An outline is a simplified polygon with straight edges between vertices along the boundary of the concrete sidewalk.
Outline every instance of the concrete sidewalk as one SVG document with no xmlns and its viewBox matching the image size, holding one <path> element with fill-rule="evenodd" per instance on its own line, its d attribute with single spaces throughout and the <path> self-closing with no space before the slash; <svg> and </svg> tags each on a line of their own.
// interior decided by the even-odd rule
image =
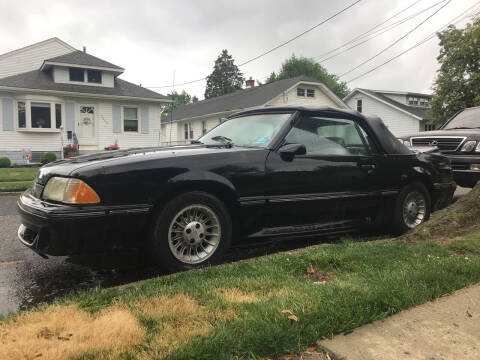
<svg viewBox="0 0 480 360">
<path fill-rule="evenodd" d="M 369 324 L 359 328 L 347 335 L 340 334 L 329 340 L 320 341 L 319 344 L 333 353 L 337 359 L 354 360 L 394 360 L 410 359 L 433 360 L 448 360 L 452 359 L 473 360 L 480 360 L 480 283 L 468 288 L 464 288 L 452 294 L 394 315 L 386 319 Z M 305 359 L 312 358 L 307 355 Z"/>
</svg>

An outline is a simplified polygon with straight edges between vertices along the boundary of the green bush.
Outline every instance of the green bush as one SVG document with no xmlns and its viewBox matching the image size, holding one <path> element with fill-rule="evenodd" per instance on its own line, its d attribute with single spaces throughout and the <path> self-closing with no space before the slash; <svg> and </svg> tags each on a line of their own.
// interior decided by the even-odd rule
<svg viewBox="0 0 480 360">
<path fill-rule="evenodd" d="M 51 152 L 46 152 L 41 155 L 41 159 L 40 160 L 42 164 L 46 164 L 57 160 L 55 153 Z"/>
<path fill-rule="evenodd" d="M 9 158 L 7 157 L 0 157 L 0 168 L 6 168 L 11 166 L 11 162 Z"/>
</svg>

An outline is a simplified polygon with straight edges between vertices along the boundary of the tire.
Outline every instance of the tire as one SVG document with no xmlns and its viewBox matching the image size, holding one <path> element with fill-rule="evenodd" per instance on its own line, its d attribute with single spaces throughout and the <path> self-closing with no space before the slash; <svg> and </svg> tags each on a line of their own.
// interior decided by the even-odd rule
<svg viewBox="0 0 480 360">
<path fill-rule="evenodd" d="M 155 214 L 149 236 L 148 243 L 151 257 L 155 264 L 169 271 L 179 271 L 197 268 L 210 264 L 219 263 L 226 251 L 230 247 L 232 235 L 232 222 L 231 217 L 223 202 L 214 196 L 204 192 L 194 191 L 182 194 L 174 198 Z"/>
<path fill-rule="evenodd" d="M 396 235 L 400 235 L 428 220 L 430 218 L 431 210 L 431 200 L 429 192 L 423 184 L 419 182 L 415 182 L 408 184 L 401 190 L 396 199 L 395 202 L 393 214 L 393 228 Z"/>
</svg>

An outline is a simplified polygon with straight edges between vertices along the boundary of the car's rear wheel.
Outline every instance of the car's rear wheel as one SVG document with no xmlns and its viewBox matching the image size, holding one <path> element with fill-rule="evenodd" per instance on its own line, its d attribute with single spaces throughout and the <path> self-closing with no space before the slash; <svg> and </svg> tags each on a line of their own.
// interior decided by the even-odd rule
<svg viewBox="0 0 480 360">
<path fill-rule="evenodd" d="M 428 191 L 422 183 L 415 182 L 405 186 L 396 198 L 393 217 L 393 221 L 394 229 L 397 234 L 402 234 L 416 227 L 429 219 L 431 212 L 431 199 Z"/>
<path fill-rule="evenodd" d="M 232 231 L 231 218 L 224 204 L 216 197 L 204 192 L 195 191 L 186 193 L 176 197 L 169 202 L 156 214 L 149 238 L 149 245 L 153 259 L 160 266 L 173 271 L 190 269 L 200 267 L 210 263 L 217 263 L 231 244 Z"/>
</svg>

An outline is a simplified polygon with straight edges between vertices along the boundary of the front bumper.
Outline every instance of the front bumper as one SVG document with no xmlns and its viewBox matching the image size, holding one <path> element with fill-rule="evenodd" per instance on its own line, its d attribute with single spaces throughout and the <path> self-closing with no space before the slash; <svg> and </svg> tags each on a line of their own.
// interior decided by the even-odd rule
<svg viewBox="0 0 480 360">
<path fill-rule="evenodd" d="M 148 221 L 151 205 L 104 206 L 100 205 L 76 206 L 50 203 L 36 198 L 27 190 L 18 200 L 17 205 L 21 218 L 21 224 L 18 230 L 18 239 L 23 244 L 44 257 L 48 254 L 53 256 L 74 255 L 95 252 L 103 252 L 113 249 L 133 246 L 139 238 L 138 234 L 145 228 Z"/>
<path fill-rule="evenodd" d="M 444 154 L 451 162 L 452 166 L 453 174 L 455 180 L 459 186 L 466 187 L 474 187 L 476 183 L 480 180 L 480 170 L 471 170 L 471 164 L 480 164 L 480 156 L 473 155 L 467 156 L 463 155 L 452 155 Z"/>
<path fill-rule="evenodd" d="M 457 186 L 456 182 L 448 182 L 444 183 L 437 183 L 433 184 L 432 203 L 432 207 L 434 211 L 439 210 L 451 204 L 453 200 L 453 196 Z"/>
</svg>

